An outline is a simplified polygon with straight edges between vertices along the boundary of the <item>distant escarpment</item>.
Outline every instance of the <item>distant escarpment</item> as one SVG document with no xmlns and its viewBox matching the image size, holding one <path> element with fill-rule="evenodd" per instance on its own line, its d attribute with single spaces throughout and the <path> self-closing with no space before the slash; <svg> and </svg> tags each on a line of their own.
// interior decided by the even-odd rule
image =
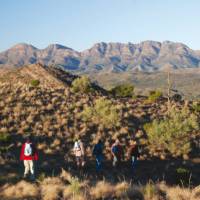
<svg viewBox="0 0 200 200">
<path fill-rule="evenodd" d="M 53 44 L 44 49 L 38 49 L 32 45 L 24 44 L 19 44 L 5 51 L 0 53 L 0 67 L 16 66 L 17 67 L 30 64 L 40 63 L 44 65 L 55 65 L 69 71 L 84 73 L 95 73 L 103 72 L 107 73 L 112 72 L 135 72 L 139 71 L 144 72 L 150 72 L 172 70 L 194 68 L 200 67 L 200 52 L 191 49 L 184 44 L 167 41 L 162 42 L 150 41 L 145 41 L 138 44 L 128 43 L 103 43 L 105 42 L 98 43 L 89 49 L 79 52 L 67 47 L 57 44 Z"/>
</svg>

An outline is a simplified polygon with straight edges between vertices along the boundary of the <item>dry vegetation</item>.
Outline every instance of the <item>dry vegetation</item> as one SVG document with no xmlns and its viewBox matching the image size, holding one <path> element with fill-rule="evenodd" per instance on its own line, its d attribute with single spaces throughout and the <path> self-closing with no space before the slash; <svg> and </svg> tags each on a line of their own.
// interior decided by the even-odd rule
<svg viewBox="0 0 200 200">
<path fill-rule="evenodd" d="M 101 199 L 118 200 L 130 200 L 134 199 L 141 200 L 200 200 L 200 187 L 191 188 L 185 188 L 178 186 L 172 187 L 168 186 L 163 182 L 158 183 L 154 183 L 150 182 L 145 185 L 141 186 L 135 185 L 125 181 L 123 181 L 120 183 L 112 183 L 104 181 L 100 181 L 95 183 L 90 182 L 86 180 L 81 180 L 77 178 L 73 177 L 67 172 L 63 170 L 62 174 L 57 177 L 47 177 L 42 180 L 35 183 L 30 183 L 23 180 L 15 184 L 5 184 L 1 189 L 0 197 L 3 199 L 31 199 L 54 200 L 60 199 L 67 200 L 97 200 Z"/>
<path fill-rule="evenodd" d="M 146 123 L 150 123 L 156 119 L 163 120 L 167 112 L 167 101 L 163 98 L 156 98 L 147 102 L 148 97 L 122 98 L 114 98 L 110 95 L 103 95 L 102 91 L 98 90 L 87 90 L 86 94 L 84 89 L 79 90 L 76 82 L 76 90 L 73 90 L 73 86 L 72 82 L 75 77 L 70 77 L 68 81 L 63 73 L 61 79 L 56 79 L 60 76 L 60 72 L 56 72 L 49 69 L 44 69 L 40 66 L 34 66 L 33 72 L 26 68 L 18 71 L 6 73 L 0 80 L 0 161 L 1 173 L 0 171 L 1 194 L 2 198 L 9 199 L 43 199 L 47 200 L 56 199 L 89 199 L 142 199 L 149 200 L 153 199 L 182 200 L 198 200 L 200 197 L 200 192 L 199 188 L 183 188 L 179 186 L 175 188 L 162 183 L 154 184 L 150 182 L 140 186 L 124 181 L 119 183 L 106 180 L 98 182 L 90 180 L 92 178 L 78 179 L 64 170 L 60 176 L 49 175 L 53 169 L 60 169 L 70 164 L 73 159 L 72 152 L 73 140 L 79 134 L 86 145 L 86 158 L 91 161 L 91 150 L 97 138 L 101 138 L 104 142 L 105 146 L 104 154 L 108 162 L 111 158 L 110 149 L 111 144 L 115 138 L 119 138 L 123 147 L 126 152 L 130 138 L 136 139 L 141 148 L 141 155 L 140 160 L 144 162 L 153 159 L 170 159 L 174 157 L 182 161 L 182 156 L 190 162 L 197 156 L 196 154 L 199 150 L 199 131 L 198 126 L 192 127 L 189 123 L 190 129 L 185 126 L 186 132 L 185 139 L 190 143 L 191 147 L 189 151 L 177 154 L 174 152 L 160 150 L 162 144 L 157 149 L 148 139 L 148 133 L 143 128 Z M 23 138 L 27 134 L 32 134 L 34 138 L 41 155 L 40 170 L 44 170 L 44 175 L 40 174 L 35 184 L 17 180 L 17 184 L 12 182 L 9 176 L 15 177 L 21 171 L 17 169 L 18 167 L 19 151 Z M 173 102 L 173 105 L 180 111 L 184 104 L 194 115 L 195 123 L 199 120 L 198 102 Z M 195 171 L 193 176 L 198 176 L 198 170 Z M 34 74 L 34 70 L 41 72 Z M 175 138 L 177 142 L 181 138 Z M 128 161 L 126 155 L 124 161 Z M 10 173 L 14 171 L 15 175 Z M 65 83 L 62 79 L 66 79 Z"/>
<path fill-rule="evenodd" d="M 117 137 L 121 138 L 122 145 L 126 148 L 128 140 L 131 138 L 135 138 L 144 146 L 143 150 L 144 156 L 149 155 L 148 148 L 144 145 L 148 143 L 143 128 L 144 124 L 151 121 L 159 116 L 161 117 L 166 113 L 167 105 L 166 101 L 162 100 L 149 103 L 144 99 L 140 98 L 136 99 L 111 99 L 100 94 L 95 94 L 91 93 L 86 94 L 77 92 L 73 93 L 69 87 L 60 86 L 56 88 L 34 87 L 20 83 L 16 83 L 11 87 L 7 84 L 3 83 L 0 88 L 0 113 L 1 117 L 0 122 L 0 134 L 8 134 L 9 136 L 18 135 L 22 136 L 32 133 L 37 138 L 46 137 L 52 142 L 47 144 L 45 140 L 41 140 L 38 144 L 39 149 L 43 149 L 49 153 L 54 153 L 59 151 L 63 151 L 66 144 L 70 145 L 77 134 L 81 136 L 88 145 L 88 148 L 92 148 L 95 141 L 96 137 L 100 137 L 105 140 L 105 144 L 111 145 L 112 141 Z M 193 133 L 190 138 L 194 141 L 198 134 Z M 181 108 L 182 104 L 176 102 L 176 106 Z M 109 152 L 108 148 L 105 154 Z M 189 133 L 186 137 L 190 137 Z"/>
<path fill-rule="evenodd" d="M 97 81 L 101 86 L 108 89 L 120 84 L 129 83 L 134 85 L 136 90 L 138 94 L 148 95 L 149 91 L 158 89 L 164 92 L 165 93 L 166 92 L 167 78 L 167 73 L 165 72 L 144 73 L 140 72 L 134 72 L 132 73 L 128 72 L 124 72 L 122 73 L 92 73 L 91 72 L 90 77 L 93 81 Z M 171 78 L 178 91 L 182 94 L 184 94 L 184 97 L 191 100 L 192 99 L 199 99 L 200 95 L 199 84 L 200 79 L 198 70 L 194 71 L 196 70 L 188 69 L 190 70 L 186 70 L 180 71 L 182 70 L 172 71 L 171 74 Z"/>
</svg>

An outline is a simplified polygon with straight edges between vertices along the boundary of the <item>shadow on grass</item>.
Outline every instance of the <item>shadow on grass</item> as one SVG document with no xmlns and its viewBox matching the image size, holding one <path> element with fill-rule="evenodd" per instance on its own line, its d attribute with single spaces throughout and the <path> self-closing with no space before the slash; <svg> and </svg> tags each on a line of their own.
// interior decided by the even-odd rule
<svg viewBox="0 0 200 200">
<path fill-rule="evenodd" d="M 35 162 L 36 176 L 39 177 L 42 175 L 49 176 L 56 176 L 60 174 L 62 168 L 70 172 L 73 176 L 77 176 L 82 179 L 86 178 L 92 181 L 97 181 L 103 179 L 109 182 L 120 182 L 124 180 L 137 184 L 147 184 L 151 180 L 154 182 L 165 181 L 169 185 L 177 185 L 192 186 L 196 186 L 200 184 L 200 162 L 194 162 L 191 160 L 185 161 L 177 159 L 165 160 L 154 159 L 148 160 L 139 160 L 136 166 L 135 170 L 131 170 L 130 164 L 128 161 L 124 162 L 117 168 L 113 168 L 111 161 L 104 161 L 103 165 L 103 169 L 101 174 L 97 174 L 95 170 L 95 161 L 90 159 L 86 160 L 86 164 L 84 169 L 80 170 L 76 169 L 75 161 L 73 163 L 73 157 L 69 157 L 68 162 L 64 159 L 68 153 L 66 149 L 66 153 L 62 151 L 52 154 L 46 154 L 42 151 L 39 151 L 39 161 Z M 0 164 L 0 184 L 11 183 L 15 183 L 23 178 L 23 171 L 24 169 L 23 162 L 19 160 L 20 150 L 21 146 L 17 146 L 18 142 L 24 142 L 24 137 L 15 134 L 12 138 L 13 147 L 8 151 L 12 156 L 10 160 L 8 158 L 5 162 Z M 35 142 L 45 141 L 50 144 L 54 138 L 35 137 Z M 187 173 L 178 173 L 177 169 L 182 169 L 182 171 L 186 170 Z"/>
</svg>

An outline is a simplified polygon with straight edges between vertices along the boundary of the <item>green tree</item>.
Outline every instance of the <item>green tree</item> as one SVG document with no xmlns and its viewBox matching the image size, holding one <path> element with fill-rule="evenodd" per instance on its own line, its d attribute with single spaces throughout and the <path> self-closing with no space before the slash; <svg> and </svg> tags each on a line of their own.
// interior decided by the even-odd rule
<svg viewBox="0 0 200 200">
<path fill-rule="evenodd" d="M 102 98 L 96 100 L 94 106 L 87 107 L 83 110 L 82 114 L 83 120 L 88 121 L 92 120 L 93 121 L 99 124 L 100 123 L 106 127 L 111 128 L 109 127 L 114 127 L 118 125 L 119 125 L 120 121 L 118 110 L 115 105 L 113 105 L 112 101 Z"/>
<path fill-rule="evenodd" d="M 145 124 L 144 128 L 147 133 L 148 137 L 148 146 L 149 150 L 166 152 L 164 151 L 170 152 L 173 156 L 177 156 L 186 155 L 191 151 L 190 133 L 195 130 L 199 129 L 198 119 L 196 115 L 190 112 L 188 108 L 186 107 L 185 107 L 180 110 L 176 108 L 171 108 L 168 115 L 165 118 L 161 119 L 157 119 L 153 120 L 153 122 Z"/>
<path fill-rule="evenodd" d="M 87 93 L 92 91 L 91 83 L 88 77 L 87 76 L 83 76 L 79 78 L 76 78 L 72 83 L 72 92 L 80 92 Z"/>
<path fill-rule="evenodd" d="M 119 85 L 111 89 L 111 94 L 112 92 L 115 96 L 122 97 L 132 97 L 134 94 L 134 86 L 131 84 L 122 84 L 124 85 Z"/>
</svg>

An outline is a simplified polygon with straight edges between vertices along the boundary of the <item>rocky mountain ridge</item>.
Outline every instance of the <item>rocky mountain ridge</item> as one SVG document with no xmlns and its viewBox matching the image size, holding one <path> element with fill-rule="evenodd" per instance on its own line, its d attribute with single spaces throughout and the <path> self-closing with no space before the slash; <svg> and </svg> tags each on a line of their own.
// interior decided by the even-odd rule
<svg viewBox="0 0 200 200">
<path fill-rule="evenodd" d="M 39 49 L 31 45 L 23 43 L 15 45 L 15 46 L 5 51 L 0 53 L 0 67 L 9 67 L 13 66 L 17 67 L 30 64 L 40 63 L 47 66 L 54 65 L 59 66 L 65 70 L 83 73 L 102 72 L 118 72 L 116 73 L 125 72 L 133 72 L 138 71 L 145 72 L 164 71 L 170 69 L 175 70 L 179 69 L 196 68 L 200 67 L 200 52 L 191 49 L 184 44 L 167 41 L 162 42 L 150 41 L 145 41 L 137 44 L 129 43 L 97 43 L 89 49 L 79 52 L 59 44 L 53 44 L 44 49 Z"/>
</svg>

